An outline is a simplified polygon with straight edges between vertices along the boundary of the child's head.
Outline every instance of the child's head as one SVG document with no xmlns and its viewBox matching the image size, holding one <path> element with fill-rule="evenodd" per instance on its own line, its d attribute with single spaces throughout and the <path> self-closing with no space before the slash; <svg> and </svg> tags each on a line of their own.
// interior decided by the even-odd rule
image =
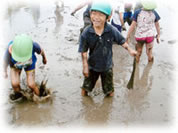
<svg viewBox="0 0 178 133">
<path fill-rule="evenodd" d="M 124 11 L 127 12 L 131 12 L 131 11 L 133 7 L 131 6 L 133 6 L 132 3 L 128 2 L 124 4 Z"/>
<path fill-rule="evenodd" d="M 98 2 L 93 2 L 91 9 L 90 15 L 92 23 L 96 26 L 98 26 L 105 23 L 110 17 L 111 15 L 112 10 L 111 6 L 108 2 L 104 1 L 96 1 Z"/>
<path fill-rule="evenodd" d="M 141 2 L 144 10 L 149 10 L 147 11 L 151 10 L 154 10 L 157 6 L 155 1 L 151 0 L 142 0 Z"/>
<path fill-rule="evenodd" d="M 18 62 L 24 62 L 29 60 L 32 56 L 32 52 L 33 44 L 32 39 L 28 36 L 24 34 L 23 34 L 16 36 L 13 42 L 12 49 L 12 58 Z"/>
</svg>

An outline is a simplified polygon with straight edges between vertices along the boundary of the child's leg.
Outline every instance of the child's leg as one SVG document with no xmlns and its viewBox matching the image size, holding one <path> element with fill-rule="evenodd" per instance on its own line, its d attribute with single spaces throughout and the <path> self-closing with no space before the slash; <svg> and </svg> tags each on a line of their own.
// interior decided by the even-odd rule
<svg viewBox="0 0 178 133">
<path fill-rule="evenodd" d="M 37 86 L 36 87 L 35 78 L 35 68 L 34 70 L 28 71 L 26 71 L 27 79 L 27 83 L 28 87 L 32 89 L 35 93 L 35 94 L 39 96 L 39 90 Z"/>
<path fill-rule="evenodd" d="M 153 50 L 153 42 L 149 43 L 147 43 L 146 46 L 146 52 L 148 57 L 148 61 L 151 62 L 153 61 L 152 48 Z"/>
<path fill-rule="evenodd" d="M 95 85 L 97 80 L 98 80 L 99 76 L 99 73 L 92 70 L 89 70 L 89 77 L 85 77 L 82 88 L 82 93 L 81 91 L 82 96 L 88 95 L 87 94 L 87 93 L 92 91 Z"/>
<path fill-rule="evenodd" d="M 140 61 L 140 57 L 142 53 L 143 45 L 144 43 L 137 42 L 136 47 L 137 52 L 138 54 L 136 56 L 136 62 L 138 63 Z"/>
<path fill-rule="evenodd" d="M 114 91 L 113 78 L 113 71 L 111 67 L 110 69 L 106 71 L 101 73 L 101 78 L 103 91 L 105 95 L 109 96 L 113 96 L 114 95 Z"/>
<path fill-rule="evenodd" d="M 12 88 L 13 88 L 15 92 L 19 92 L 21 90 L 20 85 L 20 78 L 21 70 L 15 69 L 16 68 L 11 68 L 10 74 L 11 76 L 11 82 Z"/>
</svg>

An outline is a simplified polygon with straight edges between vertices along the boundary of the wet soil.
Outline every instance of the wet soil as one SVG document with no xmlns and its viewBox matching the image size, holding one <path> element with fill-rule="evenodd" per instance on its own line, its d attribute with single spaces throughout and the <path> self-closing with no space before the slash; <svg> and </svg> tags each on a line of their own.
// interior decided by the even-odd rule
<svg viewBox="0 0 178 133">
<path fill-rule="evenodd" d="M 82 97 L 80 94 L 81 90 L 80 88 L 83 81 L 81 56 L 78 52 L 78 41 L 80 29 L 83 25 L 82 16 L 82 11 L 76 14 L 76 18 L 70 15 L 71 10 L 74 8 L 71 4 L 51 1 L 47 3 L 23 4 L 12 8 L 9 5 L 8 12 L 4 21 L 4 41 L 6 45 L 17 34 L 22 33 L 27 33 L 32 37 L 34 41 L 38 42 L 45 51 L 48 61 L 47 65 L 43 65 L 40 55 L 36 66 L 36 82 L 40 83 L 44 78 L 48 79 L 47 87 L 52 88 L 53 94 L 52 100 L 47 102 L 38 104 L 28 101 L 16 104 L 9 103 L 8 96 L 11 87 L 9 78 L 5 81 L 3 89 L 4 89 L 6 102 L 3 104 L 5 107 L 6 116 L 5 122 L 12 126 L 18 127 L 21 126 L 30 126 L 34 127 L 45 126 L 62 126 L 66 127 L 77 126 L 123 126 L 144 125 L 142 126 L 153 125 L 162 126 L 169 125 L 173 122 L 174 118 L 173 104 L 175 99 L 174 94 L 176 88 L 175 83 L 176 64 L 175 51 L 177 43 L 172 24 L 174 21 L 174 12 L 168 9 L 164 4 L 157 9 L 162 19 L 160 23 L 161 27 L 161 41 L 159 45 L 155 43 L 153 52 L 154 56 L 154 63 L 148 63 L 145 49 L 143 52 L 140 63 L 136 65 L 134 79 L 133 89 L 128 90 L 127 86 L 133 69 L 133 62 L 134 58 L 130 56 L 126 50 L 119 46 L 113 45 L 114 77 L 115 94 L 113 98 L 105 98 L 101 86 L 100 79 L 96 84 L 95 88 L 89 97 Z M 25 73 L 22 71 L 22 80 L 25 80 Z M 124 37 L 127 32 L 123 32 Z M 2 45 L 3 49 L 5 49 L 5 45 Z M 134 48 L 134 44 L 130 45 Z M 170 21 L 165 21 L 166 19 Z"/>
</svg>

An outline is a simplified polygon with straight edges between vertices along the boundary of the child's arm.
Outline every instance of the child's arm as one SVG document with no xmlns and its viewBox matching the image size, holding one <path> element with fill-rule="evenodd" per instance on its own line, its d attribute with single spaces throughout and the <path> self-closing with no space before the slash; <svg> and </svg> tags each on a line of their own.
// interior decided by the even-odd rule
<svg viewBox="0 0 178 133">
<path fill-rule="evenodd" d="M 87 1 L 82 3 L 77 6 L 71 13 L 71 14 L 73 17 L 75 13 L 82 8 L 87 5 L 92 3 L 92 1 L 90 0 Z"/>
<path fill-rule="evenodd" d="M 135 22 L 137 21 L 132 21 L 132 23 L 130 27 L 127 35 L 126 40 L 128 42 L 131 34 L 134 30 L 134 28 L 135 28 L 137 23 Z"/>
<path fill-rule="evenodd" d="M 83 75 L 86 77 L 90 76 L 89 75 L 88 63 L 87 58 L 87 52 L 82 52 L 84 53 L 81 53 L 83 65 Z"/>
<path fill-rule="evenodd" d="M 135 49 L 130 48 L 127 42 L 126 42 L 121 46 L 124 48 L 127 50 L 128 50 L 129 54 L 132 56 L 136 56 L 137 55 L 137 51 L 133 50 Z"/>
<path fill-rule="evenodd" d="M 7 78 L 8 77 L 7 70 L 10 60 L 10 55 L 8 51 L 8 49 L 7 49 L 4 56 L 3 67 L 3 74 L 4 78 Z"/>
<path fill-rule="evenodd" d="M 156 23 L 155 21 L 155 25 L 157 33 L 156 37 L 157 41 L 158 44 L 160 41 L 159 42 L 160 38 L 160 28 L 158 20 Z"/>
<path fill-rule="evenodd" d="M 47 61 L 44 51 L 38 43 L 34 42 L 33 43 L 33 48 L 36 53 L 41 55 L 42 57 L 42 61 L 44 65 L 45 63 L 46 65 Z"/>
<path fill-rule="evenodd" d="M 126 29 L 123 18 L 123 12 L 120 12 L 119 15 L 121 23 L 122 29 L 125 30 L 126 30 Z"/>
<path fill-rule="evenodd" d="M 46 56 L 43 49 L 41 50 L 41 54 L 43 61 L 42 59 L 43 63 L 43 64 L 47 64 L 47 61 Z"/>
</svg>

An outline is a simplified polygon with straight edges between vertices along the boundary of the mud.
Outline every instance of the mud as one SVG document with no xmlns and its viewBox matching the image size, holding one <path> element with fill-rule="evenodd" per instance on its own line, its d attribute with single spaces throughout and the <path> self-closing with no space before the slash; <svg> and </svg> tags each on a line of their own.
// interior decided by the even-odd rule
<svg viewBox="0 0 178 133">
<path fill-rule="evenodd" d="M 148 64 L 145 49 L 143 52 L 140 63 L 136 67 L 134 78 L 134 88 L 129 90 L 127 87 L 133 68 L 133 57 L 130 56 L 126 50 L 119 46 L 113 45 L 114 79 L 115 94 L 113 98 L 105 98 L 101 88 L 100 79 L 97 83 L 95 88 L 89 97 L 82 97 L 80 94 L 81 90 L 80 88 L 83 81 L 81 56 L 78 52 L 78 41 L 80 29 L 83 25 L 82 16 L 82 11 L 76 14 L 76 17 L 70 16 L 70 12 L 74 7 L 70 4 L 64 2 L 63 4 L 59 1 L 51 1 L 47 3 L 24 4 L 16 7 L 9 7 L 8 12 L 3 22 L 4 39 L 6 45 L 17 33 L 28 33 L 34 40 L 40 44 L 46 53 L 48 62 L 47 65 L 43 65 L 40 55 L 36 66 L 36 82 L 41 82 L 44 78 L 48 79 L 47 87 L 52 89 L 54 93 L 52 100 L 47 102 L 38 104 L 28 101 L 17 104 L 11 104 L 8 100 L 8 95 L 11 87 L 9 78 L 5 81 L 3 89 L 6 101 L 4 104 L 5 108 L 6 116 L 4 121 L 9 124 L 9 126 L 21 127 L 26 126 L 34 127 L 49 126 L 69 127 L 74 126 L 78 127 L 85 126 L 122 126 L 126 127 L 131 126 L 149 126 L 167 126 L 172 124 L 175 118 L 172 104 L 175 100 L 174 93 L 176 89 L 175 82 L 176 64 L 176 60 L 174 57 L 175 50 L 177 43 L 174 33 L 174 27 L 171 26 L 174 21 L 174 11 L 170 10 L 167 6 L 163 4 L 158 7 L 158 11 L 161 17 L 161 41 L 159 45 L 155 43 L 153 53 L 155 58 L 153 64 Z M 25 73 L 22 71 L 22 80 L 25 80 Z M 122 35 L 126 35 L 125 31 Z M 134 48 L 134 44 L 130 45 Z M 5 49 L 5 45 L 3 45 L 3 49 Z"/>
</svg>

